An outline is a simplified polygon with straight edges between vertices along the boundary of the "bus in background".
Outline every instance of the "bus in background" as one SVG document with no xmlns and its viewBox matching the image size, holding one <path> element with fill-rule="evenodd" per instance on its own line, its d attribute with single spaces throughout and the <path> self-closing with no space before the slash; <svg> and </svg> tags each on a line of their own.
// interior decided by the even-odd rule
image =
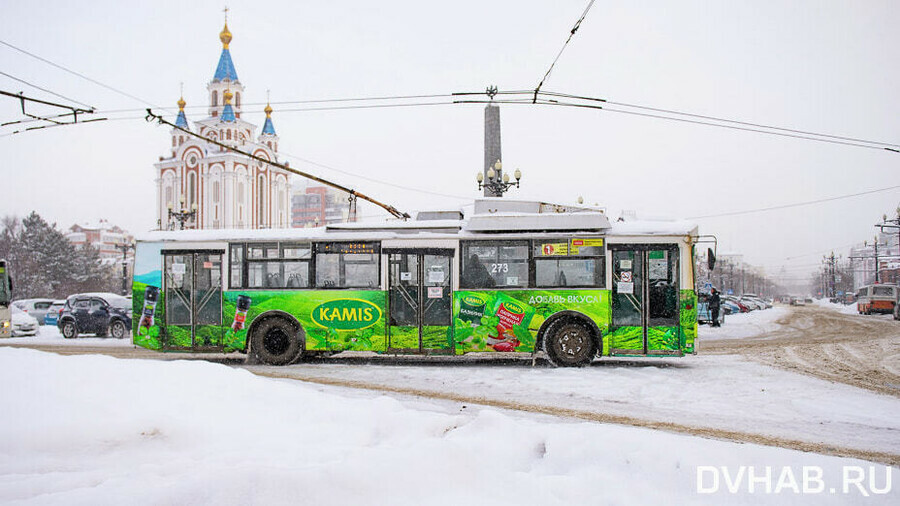
<svg viewBox="0 0 900 506">
<path fill-rule="evenodd" d="M 869 315 L 873 313 L 893 314 L 898 297 L 898 286 L 890 284 L 875 284 L 861 287 L 857 293 L 857 309 L 859 314 L 864 314 Z"/>
<path fill-rule="evenodd" d="M 685 222 L 610 221 L 600 208 L 506 199 L 481 199 L 466 210 L 422 212 L 415 220 L 343 223 L 311 229 L 153 231 L 137 241 L 133 289 L 133 344 L 161 351 L 212 352 L 240 352 L 269 365 L 286 365 L 308 356 L 332 354 L 350 350 L 385 354 L 460 355 L 471 353 L 515 352 L 529 355 L 542 350 L 554 365 L 584 366 L 598 356 L 670 357 L 696 353 L 697 297 L 694 284 L 693 255 L 698 234 L 696 226 Z"/>
<path fill-rule="evenodd" d="M 12 298 L 12 279 L 8 269 L 6 260 L 0 259 L 0 338 L 8 338 L 12 336 L 11 313 L 10 305 Z"/>
</svg>

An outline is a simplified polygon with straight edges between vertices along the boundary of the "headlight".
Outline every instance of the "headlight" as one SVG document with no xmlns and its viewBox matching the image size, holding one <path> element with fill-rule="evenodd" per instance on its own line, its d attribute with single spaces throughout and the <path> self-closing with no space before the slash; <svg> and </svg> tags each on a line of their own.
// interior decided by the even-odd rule
<svg viewBox="0 0 900 506">
<path fill-rule="evenodd" d="M 2 323 L 2 327 L 5 328 L 11 327 L 10 326 L 10 321 L 6 320 L 5 319 Z"/>
</svg>

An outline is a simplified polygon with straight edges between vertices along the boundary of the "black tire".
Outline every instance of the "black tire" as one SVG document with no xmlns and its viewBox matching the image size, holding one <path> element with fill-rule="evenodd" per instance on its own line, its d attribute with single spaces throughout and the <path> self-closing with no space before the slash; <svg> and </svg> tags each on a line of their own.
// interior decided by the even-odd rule
<svg viewBox="0 0 900 506">
<path fill-rule="evenodd" d="M 68 320 L 63 322 L 61 329 L 61 333 L 65 339 L 74 339 L 78 337 L 77 327 L 74 321 Z"/>
<path fill-rule="evenodd" d="M 126 336 L 127 331 L 126 327 L 123 321 L 119 320 L 115 320 L 109 325 L 108 334 L 112 337 L 118 339 L 122 339 Z"/>
<path fill-rule="evenodd" d="M 565 367 L 583 367 L 591 363 L 598 351 L 594 333 L 588 325 L 576 319 L 566 318 L 555 322 L 547 331 L 543 340 L 543 349 L 553 365 Z"/>
<path fill-rule="evenodd" d="M 271 317 L 262 321 L 251 329 L 250 344 L 250 352 L 258 360 L 268 365 L 287 365 L 297 360 L 302 356 L 304 345 L 298 327 L 287 320 L 279 317 Z"/>
</svg>

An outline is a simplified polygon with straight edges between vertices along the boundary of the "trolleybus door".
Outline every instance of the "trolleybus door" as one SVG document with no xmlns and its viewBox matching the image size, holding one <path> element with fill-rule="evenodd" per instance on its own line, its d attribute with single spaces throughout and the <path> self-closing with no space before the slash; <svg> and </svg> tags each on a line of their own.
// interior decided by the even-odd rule
<svg viewBox="0 0 900 506">
<path fill-rule="evenodd" d="M 452 311 L 451 274 L 453 250 L 424 249 L 384 250 L 388 256 L 389 268 L 389 301 L 388 348 L 394 351 L 452 353 Z"/>
<path fill-rule="evenodd" d="M 679 324 L 678 249 L 676 245 L 610 245 L 613 264 L 612 321 L 610 331 L 610 350 L 612 354 L 641 355 L 661 355 L 680 354 L 682 336 Z"/>
<path fill-rule="evenodd" d="M 184 349 L 201 350 L 218 349 L 222 347 L 222 259 L 223 251 L 173 251 L 163 252 L 164 262 L 165 333 L 164 347 L 168 349 Z"/>
</svg>

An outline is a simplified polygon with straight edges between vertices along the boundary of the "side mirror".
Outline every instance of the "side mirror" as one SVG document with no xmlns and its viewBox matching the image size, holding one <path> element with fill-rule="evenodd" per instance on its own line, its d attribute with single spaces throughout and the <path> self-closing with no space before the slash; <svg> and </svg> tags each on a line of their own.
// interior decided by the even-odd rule
<svg viewBox="0 0 900 506">
<path fill-rule="evenodd" d="M 712 248 L 708 248 L 707 254 L 708 266 L 709 271 L 713 271 L 715 266 L 716 261 L 716 257 L 714 252 L 713 252 Z"/>
</svg>

